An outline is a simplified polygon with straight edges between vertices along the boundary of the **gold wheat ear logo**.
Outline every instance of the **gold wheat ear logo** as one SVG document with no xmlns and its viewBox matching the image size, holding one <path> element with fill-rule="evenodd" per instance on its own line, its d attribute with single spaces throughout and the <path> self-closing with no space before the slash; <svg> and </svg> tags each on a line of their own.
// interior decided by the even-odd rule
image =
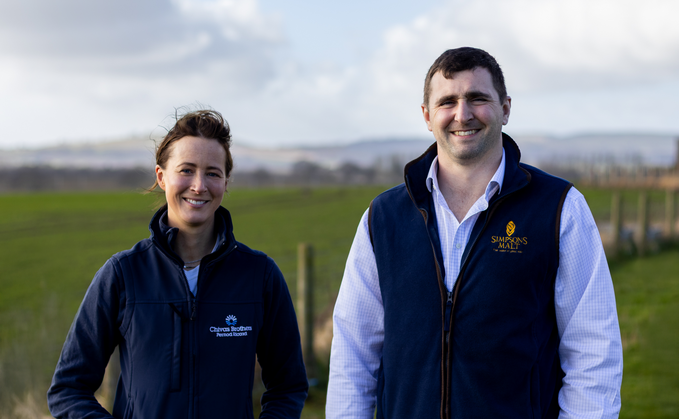
<svg viewBox="0 0 679 419">
<path fill-rule="evenodd" d="M 515 224 L 511 221 L 507 224 L 506 229 L 506 231 L 508 236 L 512 236 L 515 230 Z"/>
</svg>

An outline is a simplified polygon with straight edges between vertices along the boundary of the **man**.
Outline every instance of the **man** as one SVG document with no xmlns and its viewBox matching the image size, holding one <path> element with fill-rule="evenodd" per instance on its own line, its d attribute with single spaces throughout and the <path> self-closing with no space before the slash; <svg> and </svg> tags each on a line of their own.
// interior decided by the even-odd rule
<svg viewBox="0 0 679 419">
<path fill-rule="evenodd" d="M 434 63 L 425 78 L 423 116 L 436 141 L 423 155 L 405 166 L 405 183 L 378 195 L 361 220 L 348 260 L 336 306 L 326 413 L 328 418 L 372 418 L 377 408 L 377 418 L 610 418 L 619 415 L 622 354 L 613 287 L 599 235 L 584 197 L 567 182 L 519 162 L 520 152 L 513 140 L 501 131 L 509 118 L 511 106 L 500 67 L 492 56 L 481 50 L 467 47 L 446 51 Z"/>
</svg>

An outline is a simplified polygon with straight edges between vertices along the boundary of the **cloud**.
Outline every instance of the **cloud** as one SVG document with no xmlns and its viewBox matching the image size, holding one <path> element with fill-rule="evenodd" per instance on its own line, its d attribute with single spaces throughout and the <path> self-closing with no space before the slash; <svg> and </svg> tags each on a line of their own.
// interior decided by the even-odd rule
<svg viewBox="0 0 679 419">
<path fill-rule="evenodd" d="M 68 139 L 117 136 L 134 132 L 148 132 L 176 107 L 200 101 L 224 112 L 236 136 L 260 144 L 311 143 L 354 140 L 358 138 L 398 136 L 407 137 L 428 135 L 420 113 L 423 79 L 430 64 L 446 49 L 466 45 L 484 48 L 496 57 L 505 71 L 509 93 L 514 96 L 516 111 L 511 123 L 523 129 L 555 127 L 554 121 L 571 118 L 580 96 L 597 110 L 601 129 L 615 127 L 621 104 L 625 89 L 652 102 L 667 85 L 679 96 L 679 27 L 673 20 L 679 13 L 679 2 L 648 0 L 642 4 L 628 0 L 448 0 L 386 30 L 376 48 L 361 61 L 349 60 L 311 60 L 294 56 L 286 32 L 284 16 L 265 13 L 256 0 L 119 0 L 111 3 L 87 0 L 24 0 L 20 2 L 0 2 L 0 124 L 7 130 L 1 144 L 25 144 Z M 676 113 L 676 104 L 663 100 L 661 113 L 645 110 L 624 121 L 628 129 L 663 120 L 654 127 L 679 128 L 665 116 Z M 520 107 L 539 111 L 539 123 L 522 112 Z M 550 101 L 559 101 L 559 116 L 548 112 Z M 579 120 L 577 129 L 586 129 L 596 122 Z"/>
<path fill-rule="evenodd" d="M 113 2 L 94 2 L 87 0 L 66 0 L 58 2 L 35 0 L 0 5 L 0 57 L 28 67 L 41 66 L 56 72 L 71 74 L 97 74 L 111 78 L 133 76 L 153 79 L 203 73 L 206 67 L 216 66 L 239 78 L 241 82 L 253 74 L 260 78 L 272 65 L 276 51 L 284 41 L 278 19 L 258 13 L 256 0 L 219 0 L 210 2 L 194 0 L 147 0 L 140 2 L 133 0 L 121 0 Z"/>
<path fill-rule="evenodd" d="M 513 22 L 509 28 L 517 44 L 545 67 L 566 71 L 614 74 L 619 76 L 636 78 L 649 71 L 656 75 L 671 75 L 679 66 L 679 27 L 676 23 L 679 6 L 677 2 L 665 0 L 650 0 L 643 3 L 627 0 L 571 1 L 567 2 L 522 0 L 516 9 L 505 6 L 507 20 Z"/>
<path fill-rule="evenodd" d="M 12 141 L 26 144 L 64 138 L 115 136 L 152 127 L 158 119 L 158 108 L 170 112 L 172 107 L 198 101 L 210 104 L 217 98 L 239 98 L 251 96 L 276 75 L 285 41 L 279 17 L 261 14 L 255 0 L 159 0 L 102 2 L 85 0 L 67 0 L 56 2 L 41 0 L 26 0 L 22 2 L 1 2 L 0 7 L 0 86 L 4 94 L 0 102 L 0 120 L 3 126 L 28 125 L 32 130 L 20 130 Z M 40 126 L 29 125 L 34 111 L 47 123 Z"/>
<path fill-rule="evenodd" d="M 608 85 L 676 79 L 679 68 L 679 28 L 675 18 L 679 13 L 679 3 L 667 0 L 650 0 L 643 3 L 627 0 L 571 0 L 567 2 L 552 0 L 452 0 L 436 10 L 432 10 L 408 24 L 393 28 L 386 34 L 384 53 L 391 57 L 406 56 L 413 60 L 431 59 L 446 49 L 459 46 L 476 46 L 487 50 L 497 58 L 507 74 L 507 83 L 519 90 L 552 89 L 579 87 L 604 87 Z M 410 63 L 399 59 L 407 68 L 399 69 L 401 74 L 412 79 Z"/>
</svg>

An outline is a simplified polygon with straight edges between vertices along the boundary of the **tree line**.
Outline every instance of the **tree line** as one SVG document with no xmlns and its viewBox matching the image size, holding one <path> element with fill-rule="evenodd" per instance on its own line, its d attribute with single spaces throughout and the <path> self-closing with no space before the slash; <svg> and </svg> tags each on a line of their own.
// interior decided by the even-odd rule
<svg viewBox="0 0 679 419">
<path fill-rule="evenodd" d="M 24 166 L 24 167 L 0 169 L 0 193 L 23 192 L 56 191 L 138 190 L 152 186 L 154 173 L 150 170 L 145 168 L 92 169 L 88 168 L 70 169 L 45 166 Z M 369 167 L 363 167 L 351 162 L 345 162 L 333 168 L 328 168 L 309 161 L 300 161 L 295 163 L 288 172 L 280 173 L 261 168 L 248 171 L 240 171 L 237 166 L 232 173 L 231 187 L 268 187 L 301 186 L 309 187 L 335 185 L 388 185 L 402 182 L 404 162 L 398 156 L 394 156 L 386 162 L 378 160 L 375 164 Z"/>
</svg>

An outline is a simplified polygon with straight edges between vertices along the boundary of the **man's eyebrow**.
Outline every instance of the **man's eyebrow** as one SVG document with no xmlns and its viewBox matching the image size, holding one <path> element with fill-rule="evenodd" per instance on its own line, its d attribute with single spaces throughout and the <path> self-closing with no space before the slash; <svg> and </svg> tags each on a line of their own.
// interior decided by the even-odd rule
<svg viewBox="0 0 679 419">
<path fill-rule="evenodd" d="M 470 91 L 465 94 L 466 99 L 483 98 L 492 99 L 492 95 L 488 93 L 480 91 Z"/>
<path fill-rule="evenodd" d="M 454 94 L 441 97 L 437 101 L 438 104 L 441 104 L 445 102 L 458 100 L 461 98 L 469 100 L 469 99 L 473 99 L 482 98 L 492 100 L 492 96 L 488 93 L 482 91 L 478 91 L 474 90 L 475 91 L 470 91 L 465 93 L 461 95 Z"/>
<path fill-rule="evenodd" d="M 439 105 L 446 102 L 458 100 L 460 96 L 456 95 L 448 95 L 446 96 L 441 97 L 437 100 L 437 104 L 439 104 Z"/>
</svg>

